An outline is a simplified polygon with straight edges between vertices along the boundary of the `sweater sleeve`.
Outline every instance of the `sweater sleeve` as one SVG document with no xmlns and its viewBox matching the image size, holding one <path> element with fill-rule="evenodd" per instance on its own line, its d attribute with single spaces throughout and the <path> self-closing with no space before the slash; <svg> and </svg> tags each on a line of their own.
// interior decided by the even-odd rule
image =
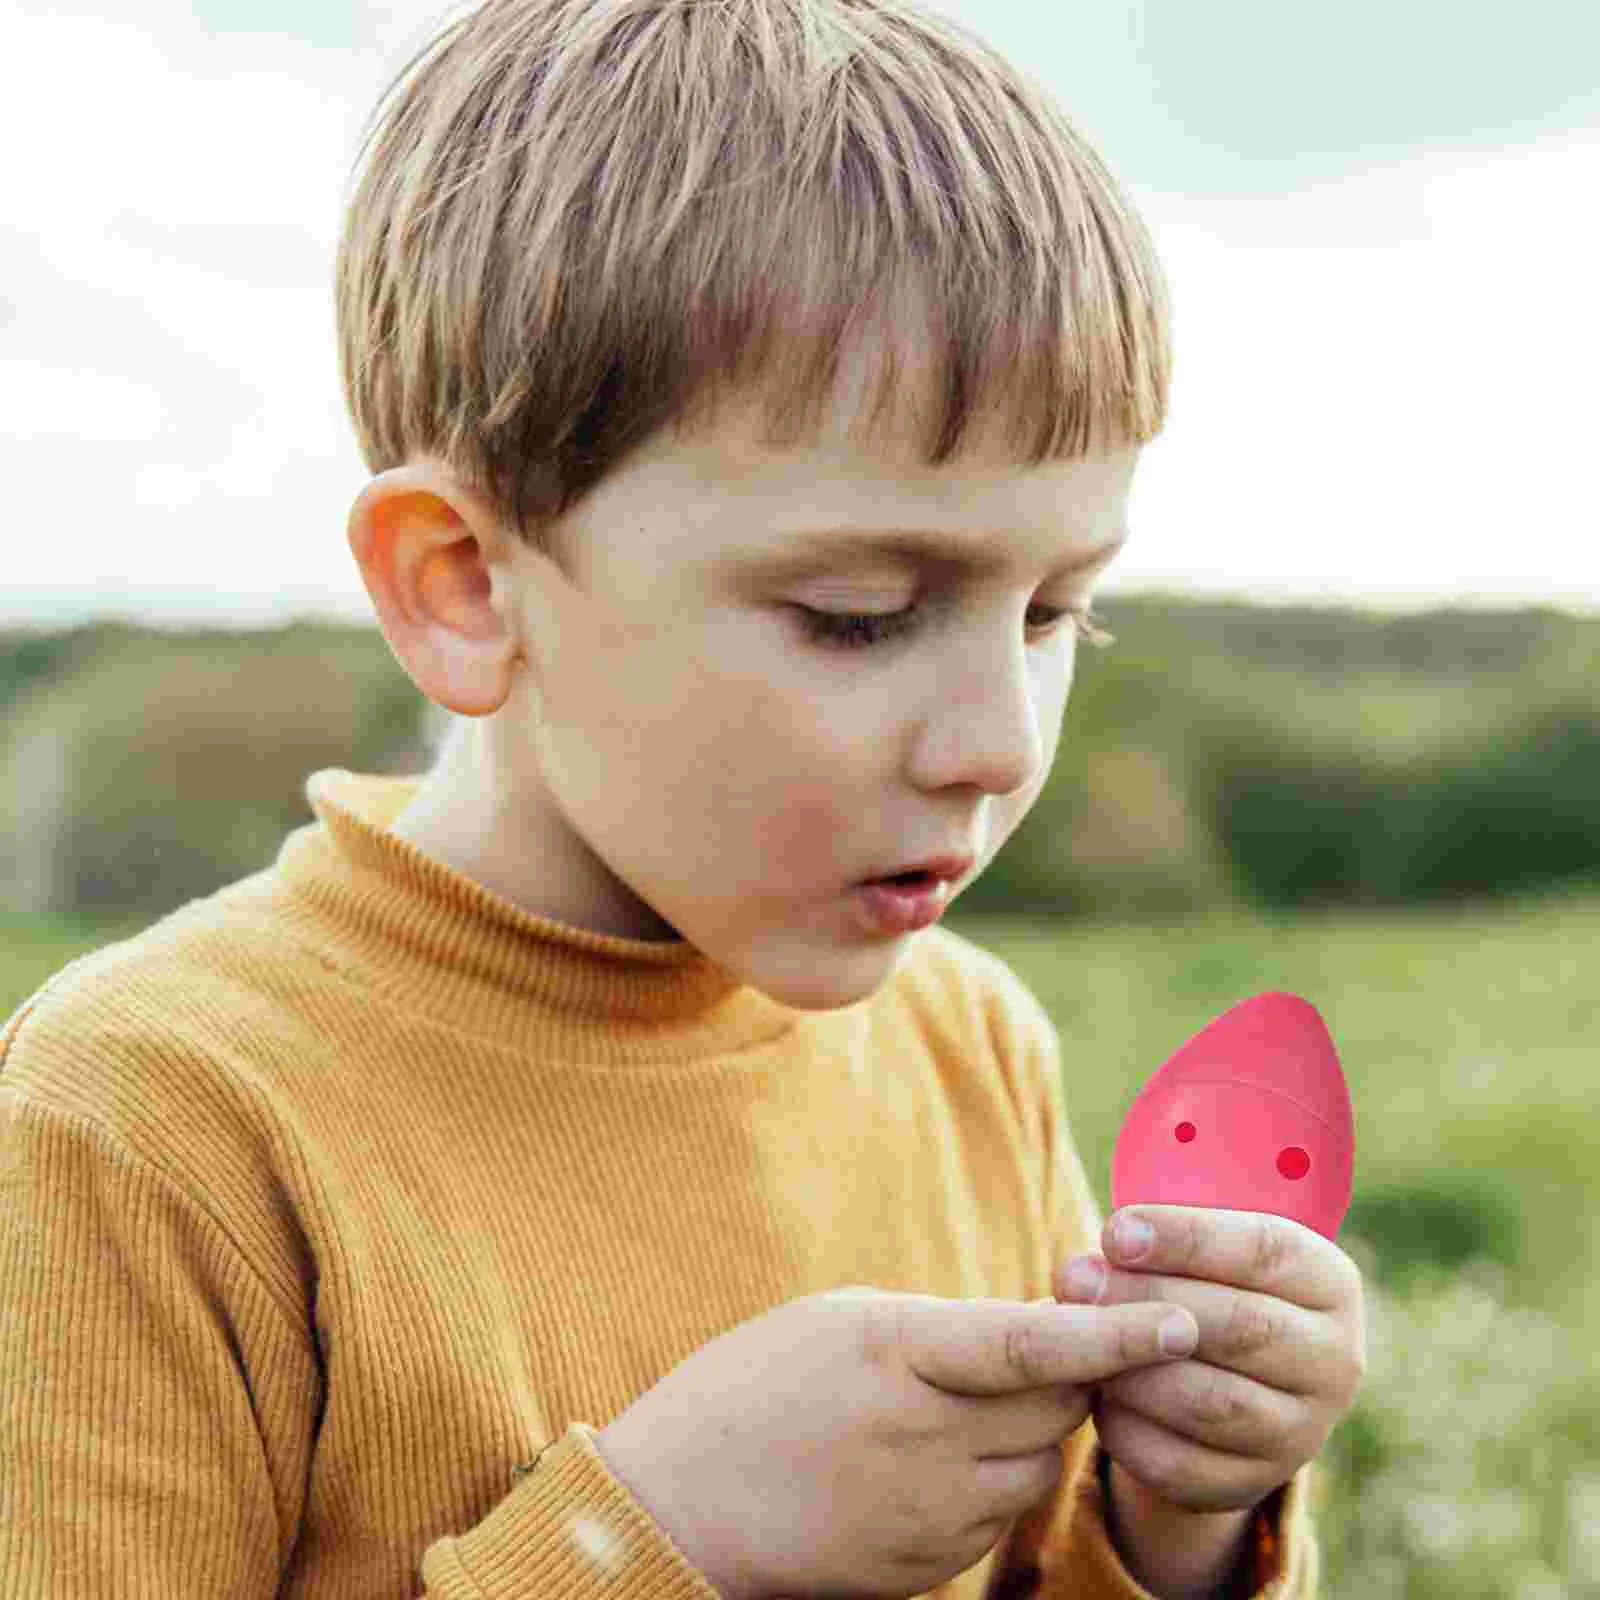
<svg viewBox="0 0 1600 1600">
<path fill-rule="evenodd" d="M 1064 1472 L 1054 1492 L 1015 1523 L 997 1552 L 985 1600 L 1155 1600 L 1126 1570 L 1108 1531 L 1102 1470 L 1106 1460 L 1090 1420 L 1063 1446 Z M 1047 1216 L 1052 1220 L 1052 1269 L 1080 1249 L 1085 1238 L 1096 1248 L 1104 1219 L 1070 1132 L 1056 1031 L 1047 1013 L 1019 981 L 1019 1002 L 1026 1025 L 1017 1047 L 1026 1057 L 1017 1078 L 1039 1103 Z M 1310 1463 L 1257 1509 L 1247 1555 L 1249 1578 L 1239 1593 L 1267 1600 L 1315 1600 L 1320 1560 L 1308 1507 L 1314 1463 Z"/>
<path fill-rule="evenodd" d="M 278 1301 L 203 1202 L 86 1116 L 37 1101 L 0 1077 L 0 1463 L 0 1591 L 16 1600 L 119 1594 L 159 1600 L 269 1600 L 287 1580 L 301 1533 L 321 1400 L 320 1369 L 307 1319 Z M 583 1600 L 590 1595 L 675 1600 L 718 1600 L 717 1591 L 603 1465 L 587 1425 L 576 1422 L 475 1526 L 432 1543 L 421 1556 L 422 1593 L 457 1600 Z"/>
<path fill-rule="evenodd" d="M 208 1213 L 168 1178 L 83 1117 L 35 1102 L 0 1080 L 0 1461 L 0 1587 L 10 1596 L 272 1596 L 295 1538 L 310 1448 L 318 1380 L 314 1362 L 289 1320 Z"/>
<path fill-rule="evenodd" d="M 576 1421 L 543 1452 L 516 1488 L 470 1531 L 434 1542 L 421 1565 L 427 1596 L 448 1600 L 582 1600 L 603 1595 L 609 1600 L 718 1600 L 721 1593 L 682 1555 L 663 1530 L 607 1468 L 594 1443 L 594 1428 Z"/>
</svg>

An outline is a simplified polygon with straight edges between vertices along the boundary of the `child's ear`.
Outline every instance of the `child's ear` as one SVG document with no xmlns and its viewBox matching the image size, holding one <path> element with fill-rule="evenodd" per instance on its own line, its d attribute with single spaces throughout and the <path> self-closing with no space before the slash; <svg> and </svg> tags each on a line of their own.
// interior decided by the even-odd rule
<svg viewBox="0 0 1600 1600">
<path fill-rule="evenodd" d="M 465 716 L 483 716 L 498 710 L 508 696 L 519 651 L 516 635 L 495 600 L 494 569 L 504 558 L 506 539 L 484 503 L 431 463 L 419 461 L 374 476 L 354 502 L 348 518 L 347 538 L 390 648 L 427 698 Z"/>
</svg>

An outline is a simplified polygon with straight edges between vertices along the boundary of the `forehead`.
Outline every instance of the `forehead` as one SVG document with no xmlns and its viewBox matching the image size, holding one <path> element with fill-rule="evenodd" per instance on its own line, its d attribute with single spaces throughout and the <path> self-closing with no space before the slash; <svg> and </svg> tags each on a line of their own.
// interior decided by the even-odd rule
<svg viewBox="0 0 1600 1600">
<path fill-rule="evenodd" d="M 767 442 L 755 407 L 725 418 L 731 426 L 680 439 L 639 463 L 637 486 L 647 501 L 676 507 L 677 515 L 658 531 L 660 554 L 675 561 L 759 565 L 770 572 L 914 565 L 990 577 L 1034 564 L 1065 572 L 1105 557 L 1126 535 L 1126 501 L 1139 448 L 1129 447 L 1098 456 L 1028 465 L 1016 462 L 1003 446 L 970 450 L 937 468 L 926 465 L 909 447 L 839 430 L 787 447 Z"/>
<path fill-rule="evenodd" d="M 1126 537 L 1126 501 L 1138 449 L 1029 467 L 1013 463 L 958 460 L 936 469 L 897 462 L 853 443 L 821 440 L 780 451 L 722 433 L 657 446 L 599 485 L 569 528 L 578 568 L 626 587 L 757 578 L 769 583 L 815 574 L 920 571 L 987 578 L 1013 575 L 1034 581 L 1096 570 Z"/>
<path fill-rule="evenodd" d="M 1016 553 L 1016 529 L 955 534 L 914 529 L 776 530 L 769 543 L 737 544 L 716 552 L 713 560 L 775 577 L 803 577 L 819 571 L 868 571 L 891 567 L 910 567 L 984 579 L 1003 577 L 1028 560 L 1028 551 Z M 1125 527 L 1076 539 L 1066 539 L 1048 555 L 1058 577 L 1088 572 L 1109 560 L 1127 539 Z"/>
<path fill-rule="evenodd" d="M 627 563 L 663 575 L 672 567 L 742 564 L 768 569 L 786 557 L 794 567 L 913 563 L 988 574 L 1035 564 L 1053 571 L 1069 571 L 1074 558 L 1121 540 L 1127 496 L 1138 447 L 1120 447 L 1094 457 L 1021 463 L 1001 417 L 978 415 L 957 456 L 934 467 L 925 458 L 928 420 L 939 390 L 928 341 L 902 330 L 892 349 L 897 364 L 881 410 L 872 409 L 887 347 L 881 324 L 867 324 L 842 350 L 836 378 L 816 426 L 790 434 L 775 426 L 771 386 L 724 392 L 643 442 L 578 513 L 581 544 L 633 527 Z"/>
</svg>

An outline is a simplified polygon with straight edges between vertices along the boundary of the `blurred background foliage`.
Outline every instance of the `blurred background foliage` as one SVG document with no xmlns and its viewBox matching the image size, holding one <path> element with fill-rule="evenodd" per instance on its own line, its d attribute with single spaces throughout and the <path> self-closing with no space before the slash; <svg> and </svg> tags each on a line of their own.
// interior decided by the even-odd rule
<svg viewBox="0 0 1600 1600">
<path fill-rule="evenodd" d="M 1246 907 L 1142 918 L 955 916 L 956 929 L 1004 958 L 1047 1007 L 1061 1039 L 1065 1099 L 1090 1181 L 1107 1207 L 1111 1148 L 1139 1084 L 1187 1039 L 1235 1002 L 1271 988 L 1302 994 L 1319 1008 L 1339 1049 L 1355 1112 L 1355 1196 L 1337 1240 L 1363 1270 L 1370 1365 L 1358 1398 L 1319 1454 L 1314 1501 L 1330 1597 L 1350 1600 L 1600 1600 L 1600 1271 L 1600 983 L 1600 896 L 1580 885 L 1542 893 L 1404 906 Z"/>
<path fill-rule="evenodd" d="M 1082 648 L 1058 763 L 1034 813 L 961 903 L 968 912 L 1142 916 L 1253 906 L 1397 905 L 1504 896 L 1600 877 L 1600 710 L 1592 693 L 1600 651 L 1591 622 L 1555 611 L 1441 611 L 1383 618 L 1353 610 L 1278 608 L 1147 595 L 1104 602 L 1105 620 L 1118 641 L 1104 651 Z M 264 632 L 163 631 L 110 622 L 57 634 L 0 632 L 0 892 L 15 911 L 64 916 L 156 915 L 269 863 L 285 830 L 309 820 L 303 779 L 321 765 L 394 772 L 422 770 L 440 725 L 373 628 L 303 623 Z"/>
<path fill-rule="evenodd" d="M 422 771 L 429 759 L 422 699 L 376 630 L 301 623 L 268 631 L 162 631 L 122 624 L 95 624 L 61 635 L 0 634 L 0 897 L 15 913 L 66 918 L 151 918 L 270 863 L 287 831 L 312 819 L 303 789 L 307 774 L 326 765 L 385 772 Z"/>
<path fill-rule="evenodd" d="M 1360 1262 L 1368 1291 L 1369 1379 L 1320 1458 L 1319 1513 L 1331 1597 L 1600 1599 L 1600 1138 L 1600 701 L 1600 633 L 1592 620 L 1552 610 L 1434 611 L 1397 617 L 1145 595 L 1103 599 L 1110 649 L 1082 648 L 1057 764 L 1033 814 L 946 920 L 1011 963 L 1056 1021 L 1074 1133 L 1103 1204 L 1115 1131 L 1138 1084 L 1186 1039 L 1237 1000 L 1276 987 L 1312 998 L 1338 1043 L 1356 1113 L 1356 1194 L 1338 1242 Z M 420 773 L 447 723 L 413 688 L 375 628 L 305 623 L 263 632 L 164 630 L 107 622 L 60 633 L 0 632 L 0 1017 L 70 959 L 271 862 L 286 832 L 310 821 L 304 779 L 320 767 Z"/>
</svg>

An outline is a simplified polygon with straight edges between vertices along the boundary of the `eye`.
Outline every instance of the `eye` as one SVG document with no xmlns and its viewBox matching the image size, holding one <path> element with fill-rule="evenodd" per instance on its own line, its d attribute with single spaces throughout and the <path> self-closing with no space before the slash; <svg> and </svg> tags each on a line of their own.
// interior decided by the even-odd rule
<svg viewBox="0 0 1600 1600">
<path fill-rule="evenodd" d="M 920 612 L 915 606 L 884 613 L 834 613 L 796 605 L 811 641 L 846 649 L 867 647 L 911 633 L 920 623 Z M 1055 608 L 1036 605 L 1030 609 L 1030 628 L 1037 636 L 1051 634 L 1063 620 L 1069 621 L 1076 636 L 1096 648 L 1104 649 L 1114 642 L 1115 636 L 1098 628 L 1099 619 L 1089 608 Z"/>
<path fill-rule="evenodd" d="M 919 613 L 915 607 L 884 613 L 835 613 L 797 606 L 809 639 L 830 647 L 847 649 L 869 647 L 886 640 L 910 633 L 918 625 Z"/>
<path fill-rule="evenodd" d="M 1276 1162 L 1278 1172 L 1286 1179 L 1297 1180 L 1304 1178 L 1310 1170 L 1311 1162 L 1309 1154 L 1305 1149 L 1297 1146 L 1284 1147 L 1279 1153 Z"/>
<path fill-rule="evenodd" d="M 1188 1143 L 1195 1139 L 1197 1131 L 1195 1125 L 1188 1121 L 1181 1121 L 1175 1128 L 1175 1136 L 1179 1143 Z"/>
</svg>

